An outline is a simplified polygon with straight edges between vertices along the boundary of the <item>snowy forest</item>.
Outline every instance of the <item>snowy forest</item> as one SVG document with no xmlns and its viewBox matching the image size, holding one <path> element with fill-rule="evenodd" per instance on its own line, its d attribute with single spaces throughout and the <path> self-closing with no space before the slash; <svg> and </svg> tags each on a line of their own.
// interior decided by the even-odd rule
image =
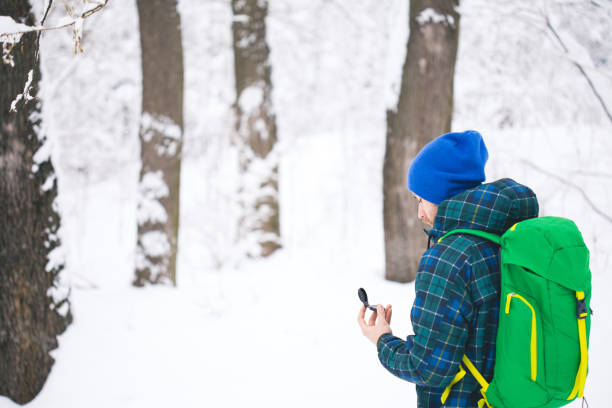
<svg viewBox="0 0 612 408">
<path fill-rule="evenodd" d="M 442 133 L 472 129 L 481 132 L 489 152 L 485 182 L 511 177 L 537 193 L 541 216 L 560 216 L 575 221 L 589 249 L 592 278 L 592 315 L 588 373 L 584 395 L 592 408 L 611 406 L 612 392 L 604 374 L 612 365 L 612 353 L 604 344 L 612 335 L 611 302 L 603 290 L 612 286 L 612 0 L 0 0 L 0 383 L 0 407 L 366 407 L 387 405 L 416 407 L 415 385 L 390 375 L 378 360 L 375 347 L 364 338 L 355 319 L 361 306 L 356 289 L 366 288 L 372 304 L 393 304 L 393 335 L 410 336 L 415 274 L 428 240 L 417 217 L 417 206 L 406 187 L 406 171 L 415 154 Z M 567 406 L 582 406 L 579 398 Z"/>
</svg>

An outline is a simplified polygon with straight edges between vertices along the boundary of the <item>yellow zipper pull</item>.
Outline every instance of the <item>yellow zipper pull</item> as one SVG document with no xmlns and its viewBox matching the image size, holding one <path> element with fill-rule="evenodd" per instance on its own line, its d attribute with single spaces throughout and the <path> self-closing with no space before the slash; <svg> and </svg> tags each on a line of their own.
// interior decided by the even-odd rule
<svg viewBox="0 0 612 408">
<path fill-rule="evenodd" d="M 510 305 L 512 297 L 512 296 L 516 294 L 512 292 L 507 295 L 507 297 L 505 311 L 506 314 L 509 314 L 510 310 Z"/>
</svg>

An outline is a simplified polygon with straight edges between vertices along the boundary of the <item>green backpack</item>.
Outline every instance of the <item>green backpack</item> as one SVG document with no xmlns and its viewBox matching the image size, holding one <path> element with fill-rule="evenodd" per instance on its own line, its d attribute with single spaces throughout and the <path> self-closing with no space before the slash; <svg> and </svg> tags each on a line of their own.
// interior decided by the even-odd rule
<svg viewBox="0 0 612 408">
<path fill-rule="evenodd" d="M 466 367 L 480 384 L 483 397 L 479 402 L 479 408 L 485 406 L 493 408 L 532 408 L 559 407 L 569 403 L 577 397 L 582 398 L 587 372 L 588 344 L 590 321 L 591 274 L 589 268 L 589 252 L 577 227 L 571 220 L 555 217 L 539 217 L 517 223 L 501 236 L 476 230 L 462 229 L 453 230 L 442 237 L 438 242 L 452 234 L 472 234 L 501 245 L 501 297 L 499 322 L 496 345 L 496 356 L 493 379 L 489 384 L 465 355 L 459 372 L 445 391 L 442 397 L 444 403 L 452 387 L 466 375 Z"/>
</svg>

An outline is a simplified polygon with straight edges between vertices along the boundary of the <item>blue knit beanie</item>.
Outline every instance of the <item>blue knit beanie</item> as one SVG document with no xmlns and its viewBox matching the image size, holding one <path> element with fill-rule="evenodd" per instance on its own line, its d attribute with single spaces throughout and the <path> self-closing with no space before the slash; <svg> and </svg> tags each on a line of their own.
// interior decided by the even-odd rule
<svg viewBox="0 0 612 408">
<path fill-rule="evenodd" d="M 426 145 L 416 156 L 410 166 L 408 174 L 408 189 L 418 196 L 430 202 L 437 204 L 459 193 L 480 185 L 485 179 L 484 167 L 488 157 L 488 152 L 480 133 L 472 130 L 463 132 L 443 134 Z"/>
</svg>

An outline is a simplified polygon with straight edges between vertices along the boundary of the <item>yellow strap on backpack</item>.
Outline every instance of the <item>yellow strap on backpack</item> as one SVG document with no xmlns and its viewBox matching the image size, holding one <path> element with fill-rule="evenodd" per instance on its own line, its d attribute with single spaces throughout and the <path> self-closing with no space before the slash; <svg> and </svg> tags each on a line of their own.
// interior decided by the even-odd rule
<svg viewBox="0 0 612 408">
<path fill-rule="evenodd" d="M 530 348 L 531 370 L 531 380 L 535 382 L 537 377 L 537 326 L 535 309 L 533 307 L 525 298 L 518 294 L 512 292 L 507 295 L 505 310 L 506 315 L 510 313 L 510 304 L 513 297 L 515 297 L 522 301 L 524 304 L 528 306 L 532 313 L 531 335 Z"/>
<path fill-rule="evenodd" d="M 489 384 L 486 380 L 467 357 L 468 356 L 464 355 L 462 361 L 481 386 L 482 388 L 482 393 L 486 392 L 489 386 Z"/>
<path fill-rule="evenodd" d="M 475 378 L 481 386 L 481 394 L 485 397 L 478 402 L 478 407 L 481 408 L 486 404 L 487 407 L 490 407 L 485 394 L 489 386 L 489 384 L 472 363 L 465 354 L 462 359 L 462 362 Z M 465 376 L 466 372 L 461 364 L 459 366 L 459 371 L 450 384 L 445 389 L 442 395 L 441 400 L 442 404 L 444 404 L 453 386 L 458 382 Z"/>
<path fill-rule="evenodd" d="M 480 399 L 478 402 L 478 408 L 482 408 L 486 405 L 489 408 L 494 408 L 490 406 L 485 396 L 485 398 Z M 484 398 L 484 395 L 483 396 Z"/>
<path fill-rule="evenodd" d="M 588 314 L 585 306 L 585 310 L 580 313 L 577 317 L 579 335 L 580 353 L 580 363 L 576 377 L 575 383 L 572 391 L 567 399 L 568 400 L 574 399 L 577 393 L 579 398 L 583 397 L 585 382 L 586 381 L 588 357 L 587 341 L 585 320 Z M 584 301 L 585 295 L 583 291 L 576 291 L 576 297 L 577 301 L 582 302 Z"/>
<path fill-rule="evenodd" d="M 465 376 L 466 372 L 460 364 L 459 367 L 459 371 L 448 386 L 445 389 L 441 397 L 441 401 L 443 405 L 444 404 L 449 395 L 451 390 L 453 386 L 461 380 Z"/>
</svg>

